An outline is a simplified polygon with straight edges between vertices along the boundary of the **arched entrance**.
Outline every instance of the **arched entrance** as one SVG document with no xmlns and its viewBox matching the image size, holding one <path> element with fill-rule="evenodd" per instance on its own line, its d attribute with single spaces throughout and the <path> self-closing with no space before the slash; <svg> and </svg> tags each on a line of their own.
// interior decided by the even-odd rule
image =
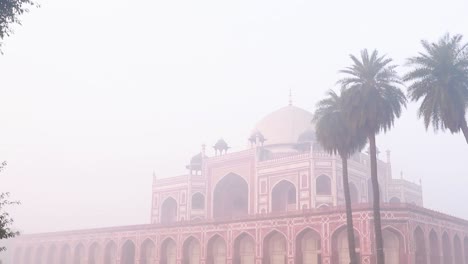
<svg viewBox="0 0 468 264">
<path fill-rule="evenodd" d="M 296 209 L 296 189 L 294 185 L 290 182 L 283 179 L 282 181 L 275 185 L 272 190 L 271 195 L 271 207 L 273 212 L 284 212 L 294 210 Z"/>
<path fill-rule="evenodd" d="M 442 264 L 440 263 L 441 257 L 439 244 L 439 240 L 437 235 L 435 231 L 433 230 L 431 230 L 429 236 L 430 256 L 430 264 Z"/>
<path fill-rule="evenodd" d="M 277 231 L 273 231 L 266 236 L 263 242 L 263 259 L 262 264 L 287 264 L 287 246 L 286 239 L 283 234 Z"/>
<path fill-rule="evenodd" d="M 456 236 L 455 234 L 454 239 L 454 252 L 455 264 L 463 264 L 463 254 L 461 241 L 457 234 Z"/>
<path fill-rule="evenodd" d="M 100 247 L 98 243 L 96 242 L 95 242 L 89 247 L 88 262 L 90 264 L 99 264 L 102 260 Z"/>
<path fill-rule="evenodd" d="M 141 247 L 140 260 L 140 264 L 152 264 L 154 263 L 155 255 L 155 245 L 153 241 L 149 239 L 147 239 L 142 243 Z"/>
<path fill-rule="evenodd" d="M 177 249 L 175 241 L 169 238 L 164 241 L 161 246 L 161 252 L 160 263 L 163 264 L 176 264 L 177 260 Z"/>
<path fill-rule="evenodd" d="M 122 245 L 121 259 L 120 263 L 123 264 L 134 264 L 135 262 L 135 245 L 132 240 L 128 240 Z"/>
<path fill-rule="evenodd" d="M 68 245 L 64 245 L 66 246 L 63 246 L 60 252 L 60 256 L 59 261 L 60 264 L 70 264 L 72 263 L 71 250 L 69 246 Z"/>
<path fill-rule="evenodd" d="M 332 237 L 332 260 L 334 264 L 350 264 L 349 251 L 348 238 L 347 234 L 346 225 L 336 230 Z M 360 263 L 360 237 L 358 231 L 354 229 L 355 242 L 356 254 L 358 259 L 358 263 Z"/>
<path fill-rule="evenodd" d="M 452 252 L 452 245 L 448 235 L 445 231 L 442 236 L 442 246 L 443 260 L 443 264 L 452 264 L 453 259 Z"/>
<path fill-rule="evenodd" d="M 384 249 L 385 263 L 388 264 L 399 264 L 400 262 L 400 251 L 402 247 L 402 239 L 403 239 L 399 233 L 391 229 L 384 229 L 382 233 L 384 242 Z"/>
<path fill-rule="evenodd" d="M 73 263 L 76 264 L 85 264 L 85 249 L 83 245 L 83 244 L 79 243 L 75 248 L 74 259 Z"/>
<path fill-rule="evenodd" d="M 200 262 L 200 243 L 194 237 L 190 237 L 184 242 L 183 249 L 183 255 L 182 264 L 199 264 Z"/>
<path fill-rule="evenodd" d="M 177 203 L 175 199 L 171 197 L 169 197 L 162 203 L 161 207 L 161 211 L 160 220 L 162 224 L 172 223 L 177 221 Z"/>
<path fill-rule="evenodd" d="M 248 184 L 243 178 L 238 175 L 231 173 L 226 176 L 221 180 L 217 184 L 214 190 L 213 197 L 213 218 L 229 218 L 246 215 L 248 214 Z"/>
<path fill-rule="evenodd" d="M 49 264 L 56 264 L 57 262 L 57 250 L 55 246 L 53 245 L 49 247 L 47 254 L 46 263 Z"/>
<path fill-rule="evenodd" d="M 397 197 L 392 197 L 389 202 L 391 204 L 400 204 L 401 202 L 399 198 Z"/>
<path fill-rule="evenodd" d="M 33 263 L 36 264 L 43 264 L 44 262 L 44 248 L 43 246 L 39 246 L 36 251 L 35 254 L 35 258 L 34 256 Z"/>
<path fill-rule="evenodd" d="M 424 233 L 420 227 L 417 227 L 414 232 L 413 236 L 414 236 L 415 259 L 415 263 L 418 264 L 425 264 L 427 263 L 425 238 Z"/>
<path fill-rule="evenodd" d="M 356 186 L 353 182 L 351 182 L 349 183 L 349 187 L 351 202 L 353 204 L 358 204 L 360 202 L 359 199 L 359 192 Z"/>
<path fill-rule="evenodd" d="M 253 238 L 249 235 L 245 233 L 243 233 L 235 239 L 234 244 L 234 249 L 233 264 L 254 264 L 255 262 L 255 243 Z"/>
<path fill-rule="evenodd" d="M 113 264 L 116 262 L 117 254 L 117 247 L 115 243 L 116 242 L 111 241 L 107 243 L 107 244 L 104 251 L 104 264 Z M 99 263 L 98 261 L 97 263 Z"/>
<path fill-rule="evenodd" d="M 217 235 L 216 235 L 209 240 L 207 247 L 207 256 L 206 263 L 209 264 L 226 264 L 226 249 L 227 251 L 226 244 L 224 240 L 224 239 Z"/>
<path fill-rule="evenodd" d="M 295 264 L 321 264 L 321 241 L 320 236 L 317 232 L 313 230 L 308 228 L 299 233 L 296 238 L 296 249 L 295 260 L 296 258 Z"/>
</svg>

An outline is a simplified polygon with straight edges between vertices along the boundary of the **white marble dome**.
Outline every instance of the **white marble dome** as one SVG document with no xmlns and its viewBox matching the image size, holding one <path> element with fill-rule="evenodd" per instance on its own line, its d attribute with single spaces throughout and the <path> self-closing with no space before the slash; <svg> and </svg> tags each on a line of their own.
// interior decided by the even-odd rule
<svg viewBox="0 0 468 264">
<path fill-rule="evenodd" d="M 266 146 L 295 144 L 298 142 L 299 136 L 308 130 L 313 130 L 312 120 L 313 118 L 313 114 L 306 110 L 292 105 L 287 106 L 282 108 L 271 113 L 258 122 L 252 132 L 260 132 L 266 140 L 264 144 Z"/>
</svg>

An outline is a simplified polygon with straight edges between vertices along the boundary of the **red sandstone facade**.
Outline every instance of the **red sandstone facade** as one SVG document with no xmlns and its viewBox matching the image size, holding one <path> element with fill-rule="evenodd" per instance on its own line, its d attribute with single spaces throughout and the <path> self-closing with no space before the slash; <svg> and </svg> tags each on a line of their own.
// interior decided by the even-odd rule
<svg viewBox="0 0 468 264">
<path fill-rule="evenodd" d="M 222 139 L 215 144 L 215 156 L 208 157 L 205 148 L 190 161 L 187 175 L 160 179 L 154 178 L 151 218 L 151 224 L 22 236 L 14 243 L 12 263 L 25 264 L 76 264 L 156 264 L 310 264 L 343 264 L 348 262 L 340 159 L 321 150 L 314 138 L 311 113 L 290 105 L 267 116 L 258 123 L 249 139 L 250 146 L 244 151 L 227 153 L 228 145 Z M 389 151 L 385 161 L 379 160 L 378 167 L 383 205 L 382 216 L 386 260 L 387 264 L 407 263 L 468 264 L 468 221 L 422 208 L 422 186 L 401 179 L 393 179 Z M 358 153 L 349 160 L 350 186 L 354 210 L 353 215 L 359 254 L 361 263 L 374 263 L 372 200 L 369 190 L 369 159 L 365 153 Z"/>
</svg>

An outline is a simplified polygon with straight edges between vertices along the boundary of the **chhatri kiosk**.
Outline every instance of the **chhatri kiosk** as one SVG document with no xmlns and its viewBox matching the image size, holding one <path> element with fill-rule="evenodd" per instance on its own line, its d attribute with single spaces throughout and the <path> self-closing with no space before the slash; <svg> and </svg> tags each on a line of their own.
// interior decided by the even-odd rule
<svg viewBox="0 0 468 264">
<path fill-rule="evenodd" d="M 315 139 L 311 113 L 291 104 L 268 115 L 259 121 L 247 138 L 247 149 L 236 152 L 228 152 L 229 146 L 223 139 L 215 143 L 212 151 L 204 148 L 188 162 L 186 175 L 154 179 L 150 222 L 146 224 L 60 232 L 24 235 L 16 239 L 12 249 L 12 264 L 214 264 L 349 264 L 348 250 L 340 158 L 323 151 Z M 382 204 L 382 219 L 386 264 L 468 264 L 468 221 L 424 208 L 421 186 L 403 179 L 392 178 L 390 151 L 386 151 L 385 160 L 377 160 Z M 372 203 L 373 198 L 370 189 L 370 165 L 368 154 L 359 153 L 352 156 L 349 161 L 350 184 L 357 249 L 361 264 L 375 263 Z"/>
</svg>

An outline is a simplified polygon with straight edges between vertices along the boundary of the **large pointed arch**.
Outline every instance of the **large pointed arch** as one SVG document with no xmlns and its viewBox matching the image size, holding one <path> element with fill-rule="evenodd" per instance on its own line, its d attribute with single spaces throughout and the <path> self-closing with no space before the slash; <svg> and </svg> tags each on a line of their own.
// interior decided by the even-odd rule
<svg viewBox="0 0 468 264">
<path fill-rule="evenodd" d="M 453 240 L 454 252 L 454 260 L 455 264 L 461 263 L 462 264 L 463 262 L 463 255 L 462 244 L 460 239 L 458 235 L 455 235 Z"/>
<path fill-rule="evenodd" d="M 451 264 L 453 263 L 452 248 L 452 243 L 447 232 L 444 232 L 442 236 L 442 250 L 443 260 L 443 264 Z"/>
<path fill-rule="evenodd" d="M 177 246 L 174 239 L 170 238 L 166 238 L 161 244 L 160 259 L 160 264 L 176 264 L 177 260 Z"/>
<path fill-rule="evenodd" d="M 154 241 L 150 239 L 149 238 L 145 240 L 144 240 L 140 248 L 140 264 L 150 264 L 154 263 L 155 257 L 156 257 L 155 250 L 156 247 Z"/>
<path fill-rule="evenodd" d="M 72 252 L 70 247 L 67 243 L 66 245 L 63 245 L 60 251 L 59 263 L 62 264 L 71 264 L 72 262 Z"/>
<path fill-rule="evenodd" d="M 120 263 L 123 264 L 135 264 L 135 244 L 132 240 L 128 239 L 129 240 L 126 240 L 122 246 L 121 250 L 121 254 Z"/>
<path fill-rule="evenodd" d="M 93 242 L 89 248 L 88 257 L 88 263 L 91 264 L 99 264 L 102 260 L 103 256 L 102 255 L 102 250 L 98 242 Z"/>
<path fill-rule="evenodd" d="M 263 257 L 262 264 L 287 264 L 287 241 L 286 237 L 283 233 L 276 230 L 272 230 L 268 235 L 266 235 L 263 241 Z"/>
<path fill-rule="evenodd" d="M 295 185 L 291 182 L 286 180 L 282 180 L 275 185 L 272 189 L 271 194 L 271 212 L 284 212 L 288 211 L 295 210 L 297 204 L 296 199 L 297 193 Z"/>
<path fill-rule="evenodd" d="M 404 250 L 404 236 L 398 230 L 391 227 L 385 227 L 382 232 L 384 244 L 384 255 L 386 264 L 397 264 L 402 263 L 404 258 L 403 254 Z"/>
<path fill-rule="evenodd" d="M 207 246 L 206 259 L 206 263 L 209 264 L 225 264 L 227 259 L 227 248 L 225 240 L 220 236 L 221 235 L 216 234 L 208 240 Z"/>
<path fill-rule="evenodd" d="M 161 205 L 160 220 L 161 223 L 165 224 L 172 223 L 177 221 L 177 217 L 178 205 L 176 200 L 172 197 L 169 197 L 165 199 Z"/>
<path fill-rule="evenodd" d="M 86 264 L 85 261 L 85 248 L 83 244 L 81 243 L 79 243 L 79 244 L 75 246 L 73 260 L 73 264 Z"/>
<path fill-rule="evenodd" d="M 296 248 L 295 256 L 296 262 L 294 263 L 301 264 L 317 264 L 321 263 L 321 257 L 322 259 L 321 250 L 321 237 L 318 232 L 311 228 L 306 228 L 297 234 L 296 239 L 296 244 L 295 242 Z"/>
<path fill-rule="evenodd" d="M 342 264 L 347 264 L 350 262 L 349 255 L 349 247 L 347 233 L 347 225 L 342 225 L 333 232 L 332 237 L 332 257 L 333 263 Z M 354 227 L 355 244 L 356 254 L 358 259 L 358 263 L 360 263 L 360 254 L 361 250 L 360 245 L 361 245 L 360 240 L 360 234 L 358 230 Z"/>
<path fill-rule="evenodd" d="M 183 244 L 183 249 L 182 264 L 198 264 L 200 263 L 201 253 L 201 247 L 200 243 L 195 237 L 191 236 L 185 240 Z"/>
<path fill-rule="evenodd" d="M 439 243 L 439 239 L 436 232 L 432 229 L 429 234 L 429 246 L 430 264 L 441 264 L 440 261 L 441 256 Z"/>
<path fill-rule="evenodd" d="M 117 246 L 115 242 L 113 241 L 108 241 L 104 249 L 104 264 L 113 264 L 116 262 L 117 256 Z"/>
<path fill-rule="evenodd" d="M 240 176 L 234 173 L 230 173 L 222 178 L 216 185 L 213 192 L 213 218 L 229 218 L 247 215 L 248 213 L 249 190 L 247 182 Z"/>
<path fill-rule="evenodd" d="M 426 244 L 425 235 L 421 227 L 417 226 L 413 233 L 415 253 L 415 264 L 426 264 L 427 262 Z"/>
<path fill-rule="evenodd" d="M 46 263 L 49 264 L 57 264 L 58 258 L 58 251 L 56 246 L 54 245 L 50 245 L 48 248 L 47 252 Z"/>
<path fill-rule="evenodd" d="M 254 238 L 249 234 L 245 232 L 243 232 L 234 239 L 234 247 L 233 264 L 254 264 L 255 262 L 255 249 L 256 247 Z"/>
</svg>

